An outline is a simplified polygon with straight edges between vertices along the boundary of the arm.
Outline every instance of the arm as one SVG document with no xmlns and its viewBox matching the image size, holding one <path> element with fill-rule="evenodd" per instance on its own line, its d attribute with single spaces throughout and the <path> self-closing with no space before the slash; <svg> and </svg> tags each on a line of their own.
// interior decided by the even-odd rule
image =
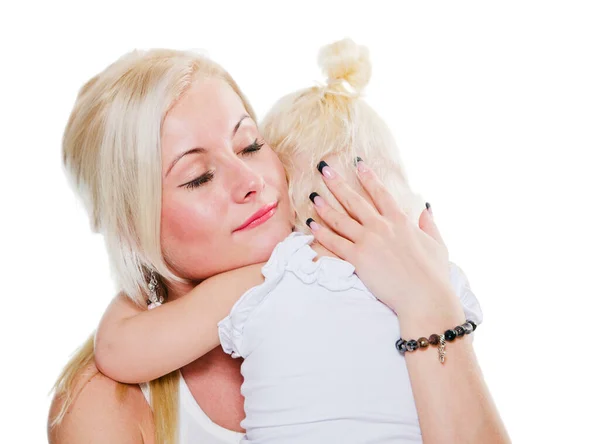
<svg viewBox="0 0 600 444">
<path fill-rule="evenodd" d="M 256 264 L 217 275 L 204 281 L 187 294 L 152 310 L 142 310 L 124 295 L 118 295 L 109 306 L 100 323 L 96 337 L 95 348 L 96 365 L 100 371 L 114 380 L 126 383 L 138 383 L 152 380 L 184 366 L 207 353 L 219 345 L 217 323 L 229 313 L 234 304 L 245 291 L 263 281 L 261 270 L 262 264 Z"/>
<path fill-rule="evenodd" d="M 417 228 L 407 217 L 384 186 L 362 160 L 357 165 L 360 182 L 375 204 L 375 208 L 353 190 L 332 170 L 322 173 L 329 189 L 352 217 L 338 212 L 325 203 L 316 207 L 317 213 L 328 226 L 321 226 L 312 222 L 310 226 L 317 240 L 335 254 L 353 264 L 359 277 L 377 297 L 397 313 L 403 338 L 414 339 L 443 331 L 465 322 L 463 309 L 448 280 L 448 252 L 428 210 L 423 211 Z M 424 444 L 441 443 L 447 444 L 462 443 L 506 444 L 510 441 L 479 368 L 471 342 L 463 337 L 447 344 L 448 356 L 443 366 L 437 359 L 435 347 L 405 354 Z"/>
<path fill-rule="evenodd" d="M 118 444 L 150 444 L 154 442 L 153 436 L 154 430 L 150 408 L 138 387 L 126 387 L 122 400 L 117 397 L 117 383 L 97 372 L 90 380 L 80 381 L 79 387 L 83 386 L 60 423 L 48 429 L 48 444 L 78 444 L 82 443 L 97 444 L 111 443 Z M 50 411 L 49 424 L 59 411 L 64 400 L 60 397 L 54 397 Z"/>
<path fill-rule="evenodd" d="M 510 439 L 504 427 L 486 384 L 472 345 L 472 339 L 476 332 L 447 344 L 447 356 L 443 366 L 438 360 L 437 347 L 406 353 L 405 357 L 422 433 L 424 443 L 509 443 Z M 398 318 L 405 338 L 420 338 L 462 324 L 465 320 L 463 310 L 453 292 L 446 288 L 432 289 L 431 305 L 420 304 L 416 307 L 398 309 Z"/>
</svg>

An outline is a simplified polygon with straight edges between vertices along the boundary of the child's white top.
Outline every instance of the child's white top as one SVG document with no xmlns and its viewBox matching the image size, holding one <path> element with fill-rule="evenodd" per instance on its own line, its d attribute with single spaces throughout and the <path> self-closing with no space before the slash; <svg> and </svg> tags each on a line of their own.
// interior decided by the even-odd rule
<svg viewBox="0 0 600 444">
<path fill-rule="evenodd" d="M 234 306 L 229 315 L 219 323 L 219 334 L 223 349 L 232 356 L 245 358 L 241 368 L 244 379 L 242 387 L 246 417 L 241 424 L 246 431 L 246 442 L 259 443 L 418 443 L 422 442 L 416 409 L 404 357 L 395 349 L 395 342 L 400 336 L 399 324 L 395 313 L 375 298 L 356 275 L 351 264 L 336 258 L 322 257 L 315 262 L 316 252 L 309 247 L 314 237 L 294 232 L 275 248 L 268 263 L 261 269 L 266 281 L 245 293 Z M 482 320 L 481 310 L 464 274 L 452 263 L 450 272 L 453 286 L 462 303 L 467 318 L 479 324 Z"/>
</svg>

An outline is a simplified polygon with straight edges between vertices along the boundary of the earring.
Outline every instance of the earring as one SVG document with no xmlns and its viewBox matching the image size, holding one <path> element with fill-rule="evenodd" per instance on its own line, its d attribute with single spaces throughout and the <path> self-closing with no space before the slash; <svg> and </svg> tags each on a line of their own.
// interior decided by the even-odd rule
<svg viewBox="0 0 600 444">
<path fill-rule="evenodd" d="M 157 307 L 161 305 L 164 301 L 163 297 L 158 295 L 158 283 L 155 272 L 151 270 L 150 278 L 150 282 L 148 283 L 149 293 L 150 291 L 149 298 L 147 301 L 148 309 L 152 309 Z"/>
</svg>

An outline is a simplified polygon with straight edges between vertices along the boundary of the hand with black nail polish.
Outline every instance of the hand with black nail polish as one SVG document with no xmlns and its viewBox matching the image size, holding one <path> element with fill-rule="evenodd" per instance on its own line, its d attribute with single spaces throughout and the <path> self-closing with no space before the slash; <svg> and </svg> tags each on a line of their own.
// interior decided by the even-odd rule
<svg viewBox="0 0 600 444">
<path fill-rule="evenodd" d="M 440 306 L 439 293 L 443 293 L 448 313 L 461 314 L 462 308 L 452 289 L 448 272 L 449 262 L 448 251 L 433 220 L 428 203 L 422 211 L 418 226 L 410 221 L 393 197 L 361 158 L 356 158 L 356 165 L 359 179 L 364 189 L 375 205 L 370 204 L 324 161 L 319 162 L 317 168 L 329 189 L 348 214 L 342 214 L 328 204 L 316 193 L 311 193 L 309 199 L 313 202 L 316 211 L 325 225 L 320 225 L 310 218 L 307 223 L 318 242 L 341 258 L 353 264 L 359 277 L 376 296 L 398 313 L 406 313 L 409 308 Z"/>
</svg>

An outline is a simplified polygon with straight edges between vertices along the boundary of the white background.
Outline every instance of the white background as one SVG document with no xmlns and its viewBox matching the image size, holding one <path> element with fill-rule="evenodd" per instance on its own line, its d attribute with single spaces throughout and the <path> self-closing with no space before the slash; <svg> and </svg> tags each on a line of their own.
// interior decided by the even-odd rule
<svg viewBox="0 0 600 444">
<path fill-rule="evenodd" d="M 322 79 L 315 64 L 319 46 L 347 36 L 370 47 L 374 74 L 366 96 L 394 130 L 414 187 L 428 199 L 454 259 L 467 273 L 484 310 L 484 322 L 477 331 L 476 348 L 488 385 L 514 443 L 597 443 L 598 369 L 599 225 L 600 14 L 597 2 L 567 1 L 437 2 L 368 1 L 359 7 L 347 2 L 188 2 L 39 2 L 0 7 L 0 34 L 1 260 L 0 275 L 0 441 L 4 443 L 43 443 L 50 388 L 69 355 L 93 329 L 114 292 L 101 237 L 91 234 L 85 213 L 66 183 L 60 160 L 61 135 L 79 86 L 120 55 L 134 48 L 162 47 L 204 50 L 229 70 L 249 97 L 260 117 L 279 96 Z"/>
</svg>

